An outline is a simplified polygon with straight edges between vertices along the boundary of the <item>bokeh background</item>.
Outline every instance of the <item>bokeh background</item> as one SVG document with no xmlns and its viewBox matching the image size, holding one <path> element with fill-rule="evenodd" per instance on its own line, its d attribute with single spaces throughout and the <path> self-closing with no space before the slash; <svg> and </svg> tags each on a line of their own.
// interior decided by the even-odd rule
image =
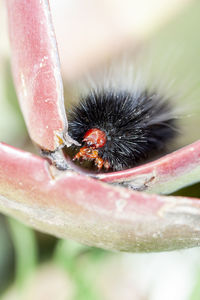
<svg viewBox="0 0 200 300">
<path fill-rule="evenodd" d="M 82 245 L 72 241 L 59 240 L 54 237 L 35 231 L 6 216 L 0 215 L 0 299 L 7 300 L 33 300 L 46 299 L 69 300 L 73 299 L 116 300 L 200 300 L 200 248 L 177 251 L 169 253 L 137 254 L 115 253 Z M 171 20 L 161 26 L 148 38 L 144 47 L 148 47 L 148 54 L 144 57 L 144 61 L 150 61 L 153 78 L 168 78 L 172 79 L 173 85 L 165 87 L 165 91 L 172 95 L 178 91 L 181 96 L 177 97 L 177 102 L 180 107 L 186 107 L 181 122 L 182 134 L 177 141 L 177 147 L 185 145 L 200 138 L 200 61 L 199 57 L 200 49 L 200 5 L 199 1 L 192 1 L 180 13 L 175 14 Z M 0 141 L 33 152 L 37 152 L 29 138 L 18 103 L 12 79 L 10 61 L 10 53 L 6 20 L 6 14 L 4 2 L 0 1 L 0 8 Z M 69 11 L 65 13 L 66 5 L 74 12 L 75 7 L 68 1 L 55 1 L 50 1 L 57 36 L 66 95 L 72 97 L 76 80 L 86 68 L 97 67 L 98 63 L 102 63 L 104 57 L 96 58 L 80 47 L 76 40 L 70 42 L 65 36 L 69 31 L 77 35 L 78 30 L 85 19 L 94 18 L 93 11 L 89 12 L 77 21 L 72 18 L 71 23 L 65 24 L 67 14 L 73 16 Z M 200 197 L 200 184 L 176 192 L 177 195 L 183 195 Z M 123 47 L 119 47 L 119 52 L 126 48 L 132 49 L 131 39 L 122 39 Z M 76 57 L 69 67 L 69 58 L 70 52 L 65 49 L 69 48 L 76 49 Z M 92 63 L 86 64 L 85 56 L 92 58 Z M 107 18 L 107 26 L 114 23 L 111 18 Z M 95 27 L 90 37 L 95 38 Z M 87 40 L 87 36 L 81 36 L 81 41 Z M 94 41 L 88 47 L 96 49 L 93 45 Z M 100 50 L 109 52 L 106 47 Z M 74 2 L 82 7 L 80 1 Z M 75 21 L 76 29 L 72 26 Z M 105 56 L 106 61 L 110 56 Z M 117 51 L 113 54 L 117 56 Z"/>
</svg>

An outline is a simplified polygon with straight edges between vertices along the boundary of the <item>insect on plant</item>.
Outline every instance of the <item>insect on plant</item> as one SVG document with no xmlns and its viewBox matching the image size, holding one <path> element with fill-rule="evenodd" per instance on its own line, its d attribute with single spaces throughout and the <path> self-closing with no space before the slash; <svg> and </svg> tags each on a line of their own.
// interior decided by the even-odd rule
<svg viewBox="0 0 200 300">
<path fill-rule="evenodd" d="M 159 159 L 136 167 L 144 159 L 150 159 L 149 153 L 163 151 L 170 141 L 174 139 L 177 133 L 176 115 L 165 95 L 155 90 L 144 89 L 124 90 L 122 86 L 117 90 L 104 88 L 91 90 L 69 113 L 69 126 L 66 117 L 61 76 L 55 36 L 48 1 L 32 0 L 28 2 L 24 0 L 7 0 L 7 5 L 10 41 L 12 53 L 12 70 L 19 101 L 30 136 L 41 151 L 43 157 L 37 156 L 1 143 L 0 148 L 0 208 L 2 212 L 15 217 L 35 228 L 63 238 L 71 238 L 87 244 L 105 248 L 127 251 L 161 251 L 196 246 L 199 242 L 198 226 L 196 217 L 200 212 L 200 205 L 197 199 L 193 198 L 163 196 L 159 194 L 167 194 L 200 180 L 200 141 L 196 142 Z M 89 170 L 76 166 L 75 161 L 81 162 L 81 160 L 91 163 Z M 72 149 L 72 160 L 62 152 L 64 147 Z"/>
<path fill-rule="evenodd" d="M 175 119 L 172 108 L 170 109 L 169 105 L 166 100 L 159 99 L 160 95 L 143 92 L 134 91 L 130 92 L 118 90 L 118 91 L 112 90 L 110 86 L 110 89 L 101 91 L 93 91 L 80 103 L 78 107 L 74 107 L 69 117 L 69 132 L 73 139 L 79 142 L 85 144 L 74 157 L 73 160 L 78 160 L 82 159 L 89 160 L 94 160 L 98 170 L 101 170 L 103 166 L 105 170 L 113 170 L 117 171 L 127 169 L 137 165 L 137 163 L 146 158 L 155 151 L 159 153 L 165 146 L 167 142 L 175 136 Z"/>
</svg>

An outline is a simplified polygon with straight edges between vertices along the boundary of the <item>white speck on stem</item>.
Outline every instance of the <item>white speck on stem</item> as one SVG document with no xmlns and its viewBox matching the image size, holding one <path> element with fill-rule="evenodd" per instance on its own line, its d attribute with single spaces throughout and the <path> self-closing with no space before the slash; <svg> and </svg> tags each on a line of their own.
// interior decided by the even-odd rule
<svg viewBox="0 0 200 300">
<path fill-rule="evenodd" d="M 24 75 L 22 72 L 20 77 L 21 77 L 22 88 L 24 96 L 25 98 L 27 95 L 26 85 L 25 82 Z"/>
<path fill-rule="evenodd" d="M 126 200 L 122 199 L 120 199 L 116 201 L 116 208 L 118 212 L 122 212 L 124 208 L 126 205 Z"/>
</svg>

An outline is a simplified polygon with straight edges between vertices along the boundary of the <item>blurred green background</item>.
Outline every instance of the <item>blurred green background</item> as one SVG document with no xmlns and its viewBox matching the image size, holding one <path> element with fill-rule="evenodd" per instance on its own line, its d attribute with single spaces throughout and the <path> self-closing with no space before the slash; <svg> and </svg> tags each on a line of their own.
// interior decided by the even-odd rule
<svg viewBox="0 0 200 300">
<path fill-rule="evenodd" d="M 59 240 L 51 236 L 37 232 L 7 217 L 0 215 L 0 300 L 34 300 L 43 299 L 70 300 L 74 299 L 115 300 L 200 300 L 200 248 L 169 253 L 139 254 L 113 253 L 99 249 L 84 246 L 72 241 Z M 177 142 L 178 145 L 183 145 L 196 140 L 200 135 L 200 61 L 199 57 L 200 49 L 200 38 L 199 34 L 200 22 L 200 5 L 199 1 L 193 4 L 164 28 L 150 41 L 151 47 L 151 57 L 154 73 L 168 72 L 168 76 L 174 78 L 179 89 L 183 85 L 185 90 L 179 100 L 179 105 L 188 104 L 188 116 L 181 120 L 184 133 Z M 1 29 L 0 36 L 0 72 L 0 140 L 14 146 L 35 152 L 27 133 L 22 115 L 20 111 L 11 76 L 8 40 L 7 40 L 5 11 L 1 9 L 0 14 Z M 176 192 L 176 195 L 183 195 L 195 197 L 200 197 L 200 184 Z"/>
</svg>

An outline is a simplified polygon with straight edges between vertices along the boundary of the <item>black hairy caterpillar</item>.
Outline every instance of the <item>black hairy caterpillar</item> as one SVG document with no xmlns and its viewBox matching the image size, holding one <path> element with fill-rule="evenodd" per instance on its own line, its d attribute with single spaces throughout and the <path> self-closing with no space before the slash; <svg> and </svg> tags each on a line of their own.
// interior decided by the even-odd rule
<svg viewBox="0 0 200 300">
<path fill-rule="evenodd" d="M 150 158 L 152 154 L 156 154 L 165 149 L 167 145 L 176 135 L 176 127 L 177 127 L 173 113 L 173 109 L 167 99 L 158 94 L 144 90 L 136 93 L 132 93 L 128 90 L 116 90 L 112 88 L 104 88 L 90 91 L 86 96 L 81 99 L 78 105 L 73 107 L 69 115 L 69 133 L 73 139 L 77 140 L 83 147 L 79 149 L 73 147 L 80 152 L 74 158 L 84 160 L 94 160 L 99 170 L 104 166 L 104 169 L 116 171 L 122 170 L 136 166 L 144 160 Z M 87 134 L 92 129 L 105 133 L 105 140 L 101 145 L 97 145 L 97 140 L 90 142 L 85 138 Z M 93 155 L 94 151 L 96 156 Z"/>
</svg>

